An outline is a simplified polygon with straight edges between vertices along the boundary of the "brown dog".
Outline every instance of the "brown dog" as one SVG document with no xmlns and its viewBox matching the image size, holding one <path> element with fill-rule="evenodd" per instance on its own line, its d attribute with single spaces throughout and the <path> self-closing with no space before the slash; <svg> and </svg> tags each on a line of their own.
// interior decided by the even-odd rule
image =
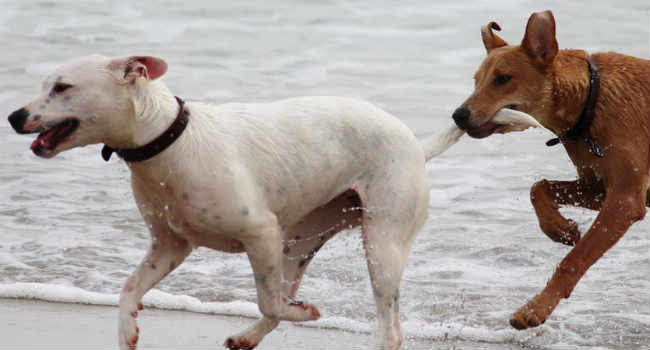
<svg viewBox="0 0 650 350">
<path fill-rule="evenodd" d="M 543 324 L 562 298 L 568 298 L 577 283 L 591 265 L 619 240 L 633 223 L 643 219 L 650 202 L 648 193 L 650 153 L 650 61 L 615 53 L 600 53 L 591 55 L 581 50 L 559 50 L 555 35 L 555 19 L 550 11 L 532 14 L 528 22 L 524 39 L 518 47 L 509 45 L 492 31 L 501 29 L 494 21 L 482 28 L 482 36 L 487 55 L 475 75 L 475 91 L 454 113 L 453 117 L 458 126 L 473 137 L 482 138 L 497 132 L 503 133 L 514 130 L 490 122 L 493 115 L 502 108 L 507 107 L 528 113 L 558 136 L 551 145 L 560 140 L 577 169 L 579 177 L 576 181 L 539 181 L 531 188 L 531 199 L 543 232 L 554 241 L 575 246 L 559 265 L 545 288 L 512 316 L 509 323 L 519 330 Z M 557 209 L 561 205 L 575 205 L 601 211 L 582 240 L 576 224 L 562 216 Z"/>
</svg>

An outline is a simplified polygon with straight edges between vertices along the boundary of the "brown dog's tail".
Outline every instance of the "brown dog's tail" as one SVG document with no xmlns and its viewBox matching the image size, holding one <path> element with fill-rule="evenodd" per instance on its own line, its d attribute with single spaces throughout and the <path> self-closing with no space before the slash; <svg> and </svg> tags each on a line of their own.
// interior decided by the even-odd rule
<svg viewBox="0 0 650 350">
<path fill-rule="evenodd" d="M 448 126 L 449 127 L 444 128 L 425 138 L 420 141 L 425 157 L 426 161 L 441 154 L 455 144 L 465 132 L 457 127 L 454 123 Z"/>
</svg>

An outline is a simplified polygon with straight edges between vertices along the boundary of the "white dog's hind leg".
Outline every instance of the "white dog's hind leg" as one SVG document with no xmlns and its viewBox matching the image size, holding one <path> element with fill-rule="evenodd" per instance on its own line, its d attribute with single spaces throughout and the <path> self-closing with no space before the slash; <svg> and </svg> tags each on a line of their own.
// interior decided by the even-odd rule
<svg viewBox="0 0 650 350">
<path fill-rule="evenodd" d="M 293 300 L 295 297 L 301 281 L 304 272 L 312 258 L 318 250 L 327 240 L 333 236 L 336 232 L 328 232 L 322 235 L 314 234 L 320 232 L 318 227 L 309 228 L 309 231 L 305 230 L 304 221 L 295 226 L 289 231 L 292 238 L 285 242 L 283 252 L 283 274 L 282 287 L 283 295 L 288 297 Z M 233 350 L 238 349 L 249 349 L 256 346 L 267 334 L 277 327 L 279 320 L 264 316 L 256 324 L 242 332 L 227 338 L 224 345 L 228 348 Z M 298 226 L 303 230 L 298 230 L 296 226 Z"/>
<path fill-rule="evenodd" d="M 370 187 L 362 198 L 369 212 L 364 212 L 362 227 L 363 238 L 371 284 L 376 303 L 378 324 L 377 335 L 377 347 L 386 350 L 394 350 L 399 348 L 403 342 L 403 337 L 400 324 L 399 303 L 401 278 L 413 240 L 426 219 L 428 207 L 428 193 L 425 186 L 426 180 L 425 175 L 421 168 L 416 171 L 404 171 L 401 180 L 394 175 L 391 182 L 387 184 L 380 183 Z"/>
<path fill-rule="evenodd" d="M 186 257 L 191 251 L 191 246 L 184 240 L 178 238 L 170 233 L 161 234 L 157 233 L 152 229 L 153 239 L 151 246 L 144 259 L 134 272 L 127 280 L 120 294 L 118 338 L 120 349 L 125 350 L 132 350 L 136 348 L 139 335 L 136 318 L 141 307 L 140 301 L 146 292 L 184 261 Z"/>
<path fill-rule="evenodd" d="M 401 278 L 408 254 L 408 248 L 398 243 L 387 240 L 386 237 L 397 233 L 384 231 L 382 227 L 372 227 L 364 226 L 365 245 L 367 261 L 373 293 L 376 302 L 378 323 L 377 344 L 380 349 L 392 350 L 400 347 L 403 341 L 403 337 L 400 325 L 399 307 L 400 285 Z"/>
<path fill-rule="evenodd" d="M 262 227 L 256 236 L 248 239 L 242 239 L 253 270 L 258 298 L 258 306 L 264 316 L 275 319 L 293 321 L 306 321 L 318 319 L 320 315 L 316 307 L 310 304 L 294 303 L 282 294 L 283 258 L 283 241 L 282 232 L 274 217 L 273 222 Z"/>
<path fill-rule="evenodd" d="M 334 237 L 338 232 L 360 226 L 363 212 L 360 199 L 356 191 L 350 189 L 340 194 L 325 205 L 315 209 L 307 215 L 299 222 L 288 229 L 289 235 L 289 240 L 285 242 L 285 246 L 283 252 L 285 257 L 284 276 L 285 288 L 289 288 L 287 293 L 292 299 L 296 295 L 304 272 L 312 259 L 328 240 Z"/>
<path fill-rule="evenodd" d="M 284 295 L 292 299 L 295 298 L 304 272 L 317 252 L 325 243 L 339 232 L 359 225 L 362 211 L 357 193 L 349 189 L 338 196 L 325 205 L 315 209 L 295 225 L 287 229 L 288 237 L 284 242 L 283 275 L 282 287 Z M 242 332 L 228 338 L 224 345 L 230 349 L 246 349 L 254 347 L 270 332 L 279 324 L 279 320 L 264 316 L 256 324 Z"/>
</svg>

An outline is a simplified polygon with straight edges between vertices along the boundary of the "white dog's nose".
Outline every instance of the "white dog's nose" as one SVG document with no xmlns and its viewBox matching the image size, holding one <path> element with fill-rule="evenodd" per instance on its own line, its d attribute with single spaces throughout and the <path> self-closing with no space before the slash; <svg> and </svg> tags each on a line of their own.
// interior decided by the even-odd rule
<svg viewBox="0 0 650 350">
<path fill-rule="evenodd" d="M 15 111 L 8 117 L 8 121 L 16 132 L 20 134 L 30 133 L 25 131 L 23 127 L 30 113 L 24 108 Z"/>
</svg>

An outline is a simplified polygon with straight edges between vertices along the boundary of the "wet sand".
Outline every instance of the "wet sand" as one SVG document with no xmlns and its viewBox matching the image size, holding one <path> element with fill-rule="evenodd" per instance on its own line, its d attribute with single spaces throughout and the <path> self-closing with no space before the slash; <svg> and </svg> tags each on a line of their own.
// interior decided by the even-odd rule
<svg viewBox="0 0 650 350">
<path fill-rule="evenodd" d="M 117 349 L 116 331 L 118 309 L 114 307 L 64 303 L 54 303 L 34 300 L 0 299 L 0 349 Z M 224 340 L 229 336 L 249 326 L 255 320 L 248 318 L 155 309 L 144 309 L 138 319 L 141 333 L 138 349 L 220 349 Z M 348 332 L 334 329 L 324 329 L 298 326 L 285 322 L 263 340 L 258 349 L 374 349 L 374 335 L 369 334 Z M 516 350 L 524 348 L 509 344 L 497 344 L 451 341 L 436 341 L 424 339 L 407 339 L 402 349 L 446 349 Z"/>
</svg>

